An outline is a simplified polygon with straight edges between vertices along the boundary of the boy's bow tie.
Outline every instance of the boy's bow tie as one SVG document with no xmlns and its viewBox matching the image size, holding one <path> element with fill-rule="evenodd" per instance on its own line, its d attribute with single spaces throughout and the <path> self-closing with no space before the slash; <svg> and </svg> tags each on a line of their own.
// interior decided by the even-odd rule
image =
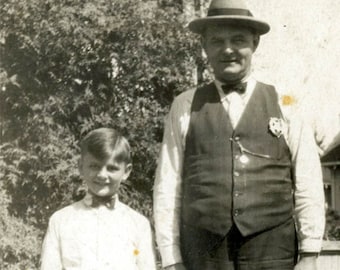
<svg viewBox="0 0 340 270">
<path fill-rule="evenodd" d="M 103 197 L 92 195 L 92 200 L 91 207 L 95 207 L 94 208 L 101 206 L 99 205 L 103 205 L 110 209 L 114 209 L 115 204 L 116 200 L 116 198 L 115 196 L 111 196 Z"/>
<path fill-rule="evenodd" d="M 236 92 L 240 94 L 241 94 L 245 93 L 247 85 L 247 83 L 243 83 L 239 82 L 241 83 L 229 84 L 224 84 L 220 86 L 225 94 L 230 94 L 232 92 Z"/>
</svg>

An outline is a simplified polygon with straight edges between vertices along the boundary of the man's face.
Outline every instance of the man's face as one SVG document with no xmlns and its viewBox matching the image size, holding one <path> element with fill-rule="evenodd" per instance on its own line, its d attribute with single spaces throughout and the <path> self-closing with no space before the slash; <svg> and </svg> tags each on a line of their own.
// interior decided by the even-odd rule
<svg viewBox="0 0 340 270">
<path fill-rule="evenodd" d="M 259 41 L 259 37 L 253 34 L 249 29 L 230 25 L 219 25 L 217 26 L 208 26 L 203 39 L 203 47 L 206 53 L 211 66 L 217 79 L 223 82 L 227 82 L 238 81 L 247 76 L 250 70 L 252 55 L 256 49 Z"/>
<path fill-rule="evenodd" d="M 87 185 L 90 193 L 102 197 L 107 196 L 111 196 L 117 194 L 119 188 L 121 183 L 127 179 L 131 171 L 132 164 L 125 164 L 124 162 L 118 163 L 115 160 L 114 156 L 112 156 L 106 160 L 99 160 L 89 153 L 86 153 L 81 159 L 79 163 L 79 167 L 80 173 Z"/>
</svg>

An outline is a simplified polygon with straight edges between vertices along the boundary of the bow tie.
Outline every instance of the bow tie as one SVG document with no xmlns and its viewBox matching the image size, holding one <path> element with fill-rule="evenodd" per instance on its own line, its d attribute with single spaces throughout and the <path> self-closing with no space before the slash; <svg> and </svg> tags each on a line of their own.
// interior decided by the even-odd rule
<svg viewBox="0 0 340 270">
<path fill-rule="evenodd" d="M 98 196 L 92 194 L 88 194 L 85 199 L 85 203 L 90 207 L 96 208 L 102 205 L 108 208 L 109 209 L 114 209 L 116 200 L 116 196 L 108 196 L 104 197 Z"/>
<path fill-rule="evenodd" d="M 225 94 L 230 94 L 232 92 L 236 92 L 240 94 L 241 94 L 245 93 L 247 85 L 247 83 L 237 83 L 233 84 L 224 84 L 220 86 Z"/>
</svg>

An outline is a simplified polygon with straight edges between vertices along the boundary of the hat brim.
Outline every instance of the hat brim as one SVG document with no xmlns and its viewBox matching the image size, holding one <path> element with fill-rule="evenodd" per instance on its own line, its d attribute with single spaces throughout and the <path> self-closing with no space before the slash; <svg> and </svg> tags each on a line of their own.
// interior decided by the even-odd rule
<svg viewBox="0 0 340 270">
<path fill-rule="evenodd" d="M 257 34 L 261 35 L 265 34 L 269 32 L 270 28 L 269 24 L 263 21 L 250 17 L 234 15 L 223 15 L 219 16 L 214 16 L 197 19 L 189 23 L 188 28 L 193 32 L 198 34 L 202 34 L 207 26 L 216 24 L 237 25 L 249 28 L 255 30 Z"/>
</svg>

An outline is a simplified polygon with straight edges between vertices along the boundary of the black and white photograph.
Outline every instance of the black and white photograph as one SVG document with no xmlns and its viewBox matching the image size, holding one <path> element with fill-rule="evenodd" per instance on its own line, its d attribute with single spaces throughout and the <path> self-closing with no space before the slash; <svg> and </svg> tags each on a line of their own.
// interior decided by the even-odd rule
<svg viewBox="0 0 340 270">
<path fill-rule="evenodd" d="M 0 270 L 340 270 L 340 2 L 334 0 L 81 0 L 2 0 L 0 6 Z"/>
</svg>

